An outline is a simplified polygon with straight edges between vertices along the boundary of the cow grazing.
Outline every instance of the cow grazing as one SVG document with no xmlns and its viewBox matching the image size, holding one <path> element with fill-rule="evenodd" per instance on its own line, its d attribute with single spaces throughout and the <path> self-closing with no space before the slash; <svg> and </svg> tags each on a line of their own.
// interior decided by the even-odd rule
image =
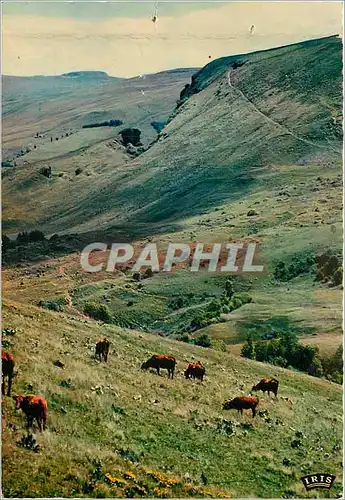
<svg viewBox="0 0 345 500">
<path fill-rule="evenodd" d="M 256 413 L 256 408 L 260 400 L 256 397 L 239 396 L 241 397 L 235 397 L 234 399 L 226 401 L 223 405 L 223 409 L 226 410 L 234 409 L 243 414 L 243 409 L 250 409 L 252 410 L 253 418 L 255 417 Z"/>
<path fill-rule="evenodd" d="M 157 370 L 157 374 L 160 375 L 160 368 L 168 370 L 168 375 L 173 379 L 176 364 L 176 360 L 173 356 L 163 355 L 153 355 L 150 359 L 143 363 L 141 367 L 142 370 L 146 370 L 149 368 L 153 368 Z"/>
<path fill-rule="evenodd" d="M 14 374 L 14 369 L 15 363 L 13 355 L 8 352 L 4 351 L 2 351 L 2 393 L 4 396 L 5 392 L 5 378 L 7 377 L 8 381 L 7 394 L 9 397 L 11 393 L 12 381 Z"/>
<path fill-rule="evenodd" d="M 274 393 L 275 397 L 277 397 L 278 388 L 279 384 L 278 380 L 274 379 L 262 379 L 258 384 L 253 386 L 252 388 L 252 392 L 255 391 L 262 391 L 263 393 L 268 392 L 268 396 L 270 396 L 270 392 Z"/>
<path fill-rule="evenodd" d="M 33 426 L 33 420 L 36 419 L 38 426 L 40 431 L 44 430 L 46 426 L 47 414 L 47 403 L 45 399 L 41 396 L 33 395 L 29 395 L 25 396 L 12 396 L 15 401 L 17 410 L 21 409 L 26 416 L 27 422 L 27 429 Z"/>
<path fill-rule="evenodd" d="M 202 365 L 200 361 L 198 361 L 194 363 L 189 363 L 189 364 L 185 372 L 185 375 L 186 379 L 191 379 L 189 378 L 198 379 L 202 382 L 205 375 L 205 369 Z"/>
<path fill-rule="evenodd" d="M 110 342 L 105 338 L 97 340 L 95 350 L 95 359 L 99 358 L 100 363 L 101 362 L 103 358 L 103 361 L 107 362 L 109 350 Z"/>
</svg>

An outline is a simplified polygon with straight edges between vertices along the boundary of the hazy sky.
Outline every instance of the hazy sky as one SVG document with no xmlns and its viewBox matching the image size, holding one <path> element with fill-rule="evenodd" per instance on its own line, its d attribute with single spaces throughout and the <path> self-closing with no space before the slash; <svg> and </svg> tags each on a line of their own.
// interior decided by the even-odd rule
<svg viewBox="0 0 345 500">
<path fill-rule="evenodd" d="M 170 68 L 202 66 L 217 57 L 267 48 L 342 32 L 342 2 L 288 2 L 284 3 L 262 2 L 156 2 L 65 2 L 61 1 L 51 2 L 36 1 L 21 3 L 13 1 L 2 3 L 2 26 L 3 46 L 2 55 L 3 73 L 17 75 L 54 74 L 79 70 L 103 70 L 114 76 L 128 77 Z M 157 9 L 158 18 L 156 24 L 151 21 Z M 250 34 L 251 25 L 256 26 Z"/>
</svg>

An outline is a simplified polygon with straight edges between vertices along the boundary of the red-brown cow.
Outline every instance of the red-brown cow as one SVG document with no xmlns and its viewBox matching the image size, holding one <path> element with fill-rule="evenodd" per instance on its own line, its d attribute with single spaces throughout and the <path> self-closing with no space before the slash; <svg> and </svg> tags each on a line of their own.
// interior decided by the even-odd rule
<svg viewBox="0 0 345 500">
<path fill-rule="evenodd" d="M 252 387 L 252 391 L 262 391 L 263 393 L 268 392 L 268 396 L 270 396 L 270 392 L 272 392 L 276 395 L 274 396 L 277 397 L 277 395 L 279 384 L 278 380 L 274 379 L 263 379 L 257 384 Z"/>
<path fill-rule="evenodd" d="M 173 379 L 176 364 L 176 360 L 173 356 L 165 355 L 154 355 L 140 366 L 142 370 L 146 370 L 149 368 L 153 368 L 157 370 L 157 374 L 160 375 L 160 368 L 168 370 L 168 376 Z"/>
<path fill-rule="evenodd" d="M 47 416 L 48 409 L 46 400 L 41 396 L 31 395 L 21 396 L 12 396 L 16 403 L 16 409 L 22 409 L 22 410 L 26 416 L 28 430 L 33 424 L 33 420 L 36 419 L 38 426 L 40 431 L 44 430 L 46 426 Z"/>
<path fill-rule="evenodd" d="M 5 378 L 7 377 L 8 381 L 7 396 L 10 396 L 11 393 L 12 381 L 14 374 L 14 369 L 15 363 L 13 355 L 8 352 L 4 351 L 2 351 L 2 393 L 4 396 L 5 392 Z"/>
<path fill-rule="evenodd" d="M 250 409 L 252 410 L 253 418 L 255 417 L 256 413 L 256 408 L 260 400 L 256 397 L 241 396 L 239 397 L 235 397 L 234 399 L 226 401 L 223 405 L 223 409 L 226 410 L 234 409 L 243 414 L 243 409 Z"/>
<path fill-rule="evenodd" d="M 200 361 L 198 361 L 194 363 L 189 363 L 189 364 L 185 372 L 185 375 L 186 379 L 191 379 L 189 378 L 198 379 L 202 382 L 205 375 L 205 369 L 202 365 Z"/>
<path fill-rule="evenodd" d="M 97 340 L 95 350 L 95 359 L 97 359 L 98 358 L 101 363 L 102 359 L 106 362 L 107 362 L 110 344 L 110 342 L 105 338 Z"/>
</svg>

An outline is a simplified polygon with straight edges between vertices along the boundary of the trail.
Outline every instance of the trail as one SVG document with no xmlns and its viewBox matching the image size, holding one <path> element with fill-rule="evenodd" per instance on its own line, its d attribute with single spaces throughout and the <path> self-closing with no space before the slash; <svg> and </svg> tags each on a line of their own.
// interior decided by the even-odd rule
<svg viewBox="0 0 345 500">
<path fill-rule="evenodd" d="M 274 125 L 279 128 L 287 134 L 290 135 L 299 141 L 304 143 L 310 145 L 321 148 L 330 149 L 338 153 L 340 152 L 338 150 L 329 145 L 318 144 L 303 138 L 297 135 L 291 131 L 283 125 L 271 118 L 261 111 L 258 108 L 239 88 L 234 86 L 231 82 L 231 68 L 227 74 L 227 79 L 229 87 L 237 91 L 241 96 L 245 100 L 267 121 L 268 121 Z"/>
</svg>

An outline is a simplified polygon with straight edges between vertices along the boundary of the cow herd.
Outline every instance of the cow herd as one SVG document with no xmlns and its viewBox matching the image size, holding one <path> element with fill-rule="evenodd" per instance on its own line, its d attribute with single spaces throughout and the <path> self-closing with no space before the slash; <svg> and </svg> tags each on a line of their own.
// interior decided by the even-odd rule
<svg viewBox="0 0 345 500">
<path fill-rule="evenodd" d="M 142 364 L 141 369 L 145 370 L 149 368 L 157 369 L 157 374 L 160 375 L 160 369 L 167 369 L 169 378 L 173 378 L 176 365 L 176 360 L 173 356 L 165 355 L 153 355 L 152 357 Z M 247 396 L 238 396 L 231 400 L 225 401 L 222 408 L 225 410 L 235 409 L 242 414 L 244 409 L 250 409 L 254 418 L 256 414 L 256 408 L 259 403 L 259 399 L 257 397 Z M 252 392 L 261 391 L 264 393 L 267 392 L 269 397 L 271 392 L 277 397 L 279 382 L 275 379 L 262 379 L 260 382 L 252 387 Z M 187 379 L 198 379 L 202 382 L 206 372 L 200 361 L 190 363 L 184 373 L 186 378 Z"/>
<path fill-rule="evenodd" d="M 21 409 L 26 417 L 28 429 L 33 426 L 33 421 L 36 420 L 40 431 L 44 430 L 46 425 L 48 409 L 46 400 L 42 396 L 34 395 L 13 396 L 17 410 Z M 176 365 L 176 360 L 173 356 L 156 354 L 141 364 L 141 369 L 145 370 L 152 368 L 156 370 L 158 375 L 160 375 L 160 369 L 166 369 L 168 372 L 168 377 L 173 379 Z M 224 402 L 223 407 L 224 410 L 234 409 L 243 414 L 243 410 L 251 410 L 254 419 L 256 412 L 256 408 L 259 403 L 259 398 L 250 396 L 239 396 Z M 2 395 L 5 395 L 5 381 L 7 378 L 7 396 L 11 395 L 12 380 L 14 375 L 14 371 L 15 361 L 13 355 L 6 351 L 2 351 Z M 205 368 L 200 361 L 189 363 L 184 373 L 186 379 L 197 379 L 202 382 L 205 376 L 206 372 Z M 271 392 L 277 397 L 279 383 L 276 379 L 262 379 L 257 385 L 252 386 L 252 392 L 257 391 L 268 392 L 269 397 Z M 95 360 L 107 362 L 108 358 L 110 343 L 106 338 L 97 340 L 95 348 Z"/>
</svg>

